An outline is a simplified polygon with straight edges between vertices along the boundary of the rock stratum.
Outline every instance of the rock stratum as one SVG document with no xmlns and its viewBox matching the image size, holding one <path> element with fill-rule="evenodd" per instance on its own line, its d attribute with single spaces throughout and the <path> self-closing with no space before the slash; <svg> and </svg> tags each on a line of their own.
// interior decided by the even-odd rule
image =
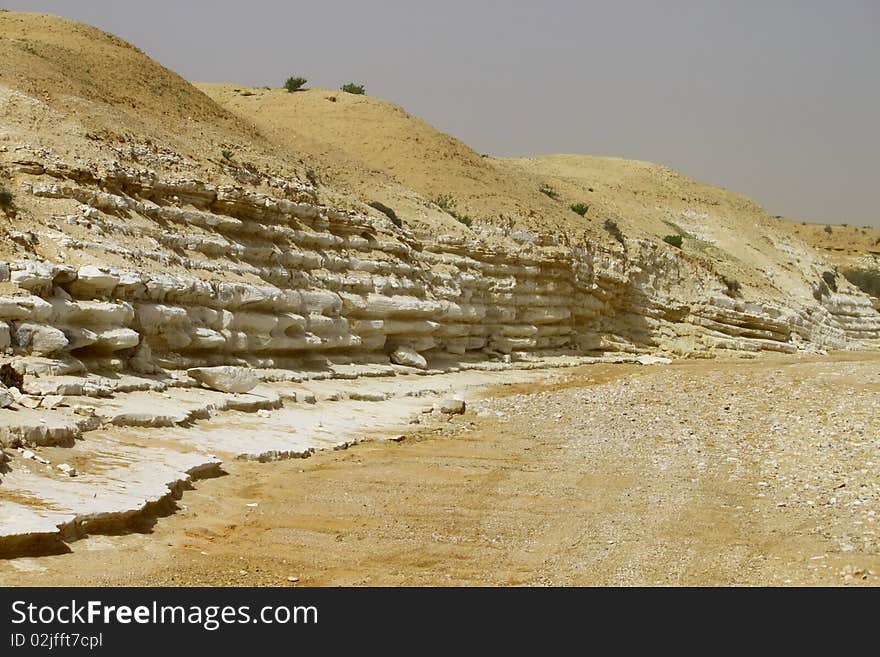
<svg viewBox="0 0 880 657">
<path fill-rule="evenodd" d="M 0 345 L 7 366 L 0 416 L 0 549 L 8 554 L 64 549 L 64 540 L 126 526 L 167 509 L 191 479 L 219 472 L 223 458 L 283 458 L 347 444 L 371 428 L 408 422 L 423 406 L 511 372 L 523 377 L 536 368 L 659 354 L 676 357 L 878 348 L 880 339 L 877 290 L 845 276 L 825 254 L 744 197 L 705 186 L 655 164 L 576 156 L 508 160 L 484 157 L 386 102 L 339 92 L 251 90 L 222 85 L 193 86 L 117 38 L 83 25 L 48 16 L 0 12 L 0 178 L 3 224 L 0 271 Z M 865 269 L 875 272 L 877 255 L 865 254 Z M 579 201 L 590 205 L 582 216 L 568 208 Z M 681 237 L 680 248 L 662 241 L 669 234 Z"/>
</svg>

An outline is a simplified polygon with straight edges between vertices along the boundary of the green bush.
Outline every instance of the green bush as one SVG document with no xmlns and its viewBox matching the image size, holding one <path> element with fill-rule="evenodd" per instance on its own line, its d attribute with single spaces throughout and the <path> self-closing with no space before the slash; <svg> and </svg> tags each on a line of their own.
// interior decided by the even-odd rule
<svg viewBox="0 0 880 657">
<path fill-rule="evenodd" d="M 441 194 L 436 197 L 433 201 L 435 204 L 445 211 L 449 211 L 455 207 L 456 203 L 455 199 L 450 195 L 445 194 Z"/>
<path fill-rule="evenodd" d="M 667 235 L 663 237 L 663 241 L 677 248 L 681 248 L 683 243 L 683 237 L 680 235 Z"/>
<path fill-rule="evenodd" d="M 221 153 L 222 157 L 226 160 L 232 160 L 235 154 L 233 151 L 229 150 L 222 150 Z"/>
<path fill-rule="evenodd" d="M 284 87 L 288 92 L 292 93 L 301 89 L 307 82 L 306 78 L 300 77 L 290 77 L 285 81 Z"/>
<path fill-rule="evenodd" d="M 558 192 L 554 188 L 549 185 L 545 183 L 539 189 L 539 191 L 554 200 L 558 200 L 559 196 Z"/>
<path fill-rule="evenodd" d="M 446 194 L 442 194 L 433 199 L 433 202 L 439 207 L 463 225 L 470 227 L 473 222 L 473 218 L 468 215 L 462 215 L 455 211 L 456 201 L 453 196 Z"/>
<path fill-rule="evenodd" d="M 0 207 L 6 208 L 12 205 L 13 197 L 12 193 L 5 189 L 0 188 Z"/>
<path fill-rule="evenodd" d="M 353 94 L 358 95 L 365 95 L 365 89 L 364 85 L 360 85 L 355 83 L 347 83 L 341 87 L 342 91 Z"/>
<path fill-rule="evenodd" d="M 588 204 L 581 203 L 571 204 L 570 209 L 581 216 L 585 216 L 587 213 L 590 207 Z"/>
</svg>

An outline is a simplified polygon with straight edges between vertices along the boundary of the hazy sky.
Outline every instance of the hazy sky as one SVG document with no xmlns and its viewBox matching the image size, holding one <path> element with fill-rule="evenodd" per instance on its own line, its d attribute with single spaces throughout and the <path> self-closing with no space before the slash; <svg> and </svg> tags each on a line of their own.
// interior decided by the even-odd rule
<svg viewBox="0 0 880 657">
<path fill-rule="evenodd" d="M 191 80 L 279 86 L 291 74 L 307 76 L 310 85 L 335 88 L 347 81 L 364 82 L 369 94 L 390 99 L 482 152 L 498 155 L 529 155 L 565 152 L 620 156 L 665 163 L 695 178 L 750 195 L 773 213 L 806 220 L 880 225 L 880 62 L 880 0 L 676 0 L 654 1 L 392 0 L 380 2 L 349 0 L 270 1 L 186 0 L 0 0 L 7 9 L 53 12 L 85 21 L 128 39 L 158 61 Z"/>
</svg>

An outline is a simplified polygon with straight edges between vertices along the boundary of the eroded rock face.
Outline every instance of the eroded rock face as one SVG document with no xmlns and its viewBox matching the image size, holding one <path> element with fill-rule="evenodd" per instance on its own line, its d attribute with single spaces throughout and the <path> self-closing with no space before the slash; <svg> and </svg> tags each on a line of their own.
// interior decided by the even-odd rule
<svg viewBox="0 0 880 657">
<path fill-rule="evenodd" d="M 21 192 L 58 211 L 51 226 L 37 227 L 69 253 L 83 251 L 116 263 L 73 266 L 34 258 L 6 263 L 16 294 L 0 298 L 0 349 L 28 358 L 28 372 L 60 374 L 99 369 L 146 372 L 225 366 L 283 369 L 314 358 L 346 356 L 358 360 L 389 359 L 394 363 L 424 370 L 433 356 L 511 358 L 523 353 L 667 352 L 673 354 L 776 351 L 788 353 L 803 349 L 872 347 L 880 344 L 880 316 L 869 298 L 841 278 L 839 288 L 813 295 L 807 283 L 801 296 L 764 299 L 733 298 L 712 272 L 648 241 L 628 240 L 626 250 L 563 246 L 552 239 L 514 233 L 495 233 L 491 242 L 479 237 L 417 236 L 382 220 L 231 186 L 216 186 L 190 179 L 165 179 L 115 163 L 101 177 L 95 170 L 79 173 L 74 165 L 45 161 L 20 184 Z M 72 204 L 79 208 L 77 216 L 62 214 Z"/>
</svg>

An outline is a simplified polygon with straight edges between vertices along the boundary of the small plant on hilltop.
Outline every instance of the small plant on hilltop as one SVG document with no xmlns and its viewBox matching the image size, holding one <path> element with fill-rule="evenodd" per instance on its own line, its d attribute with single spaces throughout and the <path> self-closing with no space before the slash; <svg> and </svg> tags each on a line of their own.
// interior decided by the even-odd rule
<svg viewBox="0 0 880 657">
<path fill-rule="evenodd" d="M 455 199 L 451 195 L 443 194 L 439 194 L 433 201 L 436 205 L 442 209 L 447 212 L 451 210 L 455 207 L 456 203 Z"/>
<path fill-rule="evenodd" d="M 7 208 L 12 205 L 13 197 L 12 193 L 7 190 L 3 188 L 0 188 L 0 208 Z"/>
<path fill-rule="evenodd" d="M 680 235 L 667 235 L 663 237 L 663 241 L 677 248 L 681 248 L 683 243 L 683 237 Z"/>
<path fill-rule="evenodd" d="M 824 228 L 824 232 L 825 232 L 828 234 L 832 234 L 833 232 L 833 230 L 830 225 L 826 225 Z"/>
<path fill-rule="evenodd" d="M 347 83 L 341 87 L 342 91 L 352 94 L 359 95 L 365 95 L 365 89 L 364 85 L 360 85 L 355 83 Z"/>
<path fill-rule="evenodd" d="M 456 205 L 456 200 L 452 195 L 442 194 L 432 200 L 435 204 L 460 223 L 468 227 L 472 226 L 473 220 L 471 216 L 458 213 L 455 209 Z"/>
<path fill-rule="evenodd" d="M 549 185 L 545 183 L 540 186 L 539 191 L 554 200 L 558 200 L 559 194 L 554 188 Z"/>
<path fill-rule="evenodd" d="M 587 204 L 581 203 L 571 204 L 570 208 L 572 211 L 581 216 L 585 216 L 589 210 L 590 206 Z"/>
<path fill-rule="evenodd" d="M 285 81 L 284 87 L 288 92 L 292 93 L 301 89 L 307 82 L 306 78 L 300 77 L 290 77 Z"/>
<path fill-rule="evenodd" d="M 221 152 L 222 157 L 226 160 L 232 160 L 235 154 L 233 151 L 224 149 Z"/>
</svg>

